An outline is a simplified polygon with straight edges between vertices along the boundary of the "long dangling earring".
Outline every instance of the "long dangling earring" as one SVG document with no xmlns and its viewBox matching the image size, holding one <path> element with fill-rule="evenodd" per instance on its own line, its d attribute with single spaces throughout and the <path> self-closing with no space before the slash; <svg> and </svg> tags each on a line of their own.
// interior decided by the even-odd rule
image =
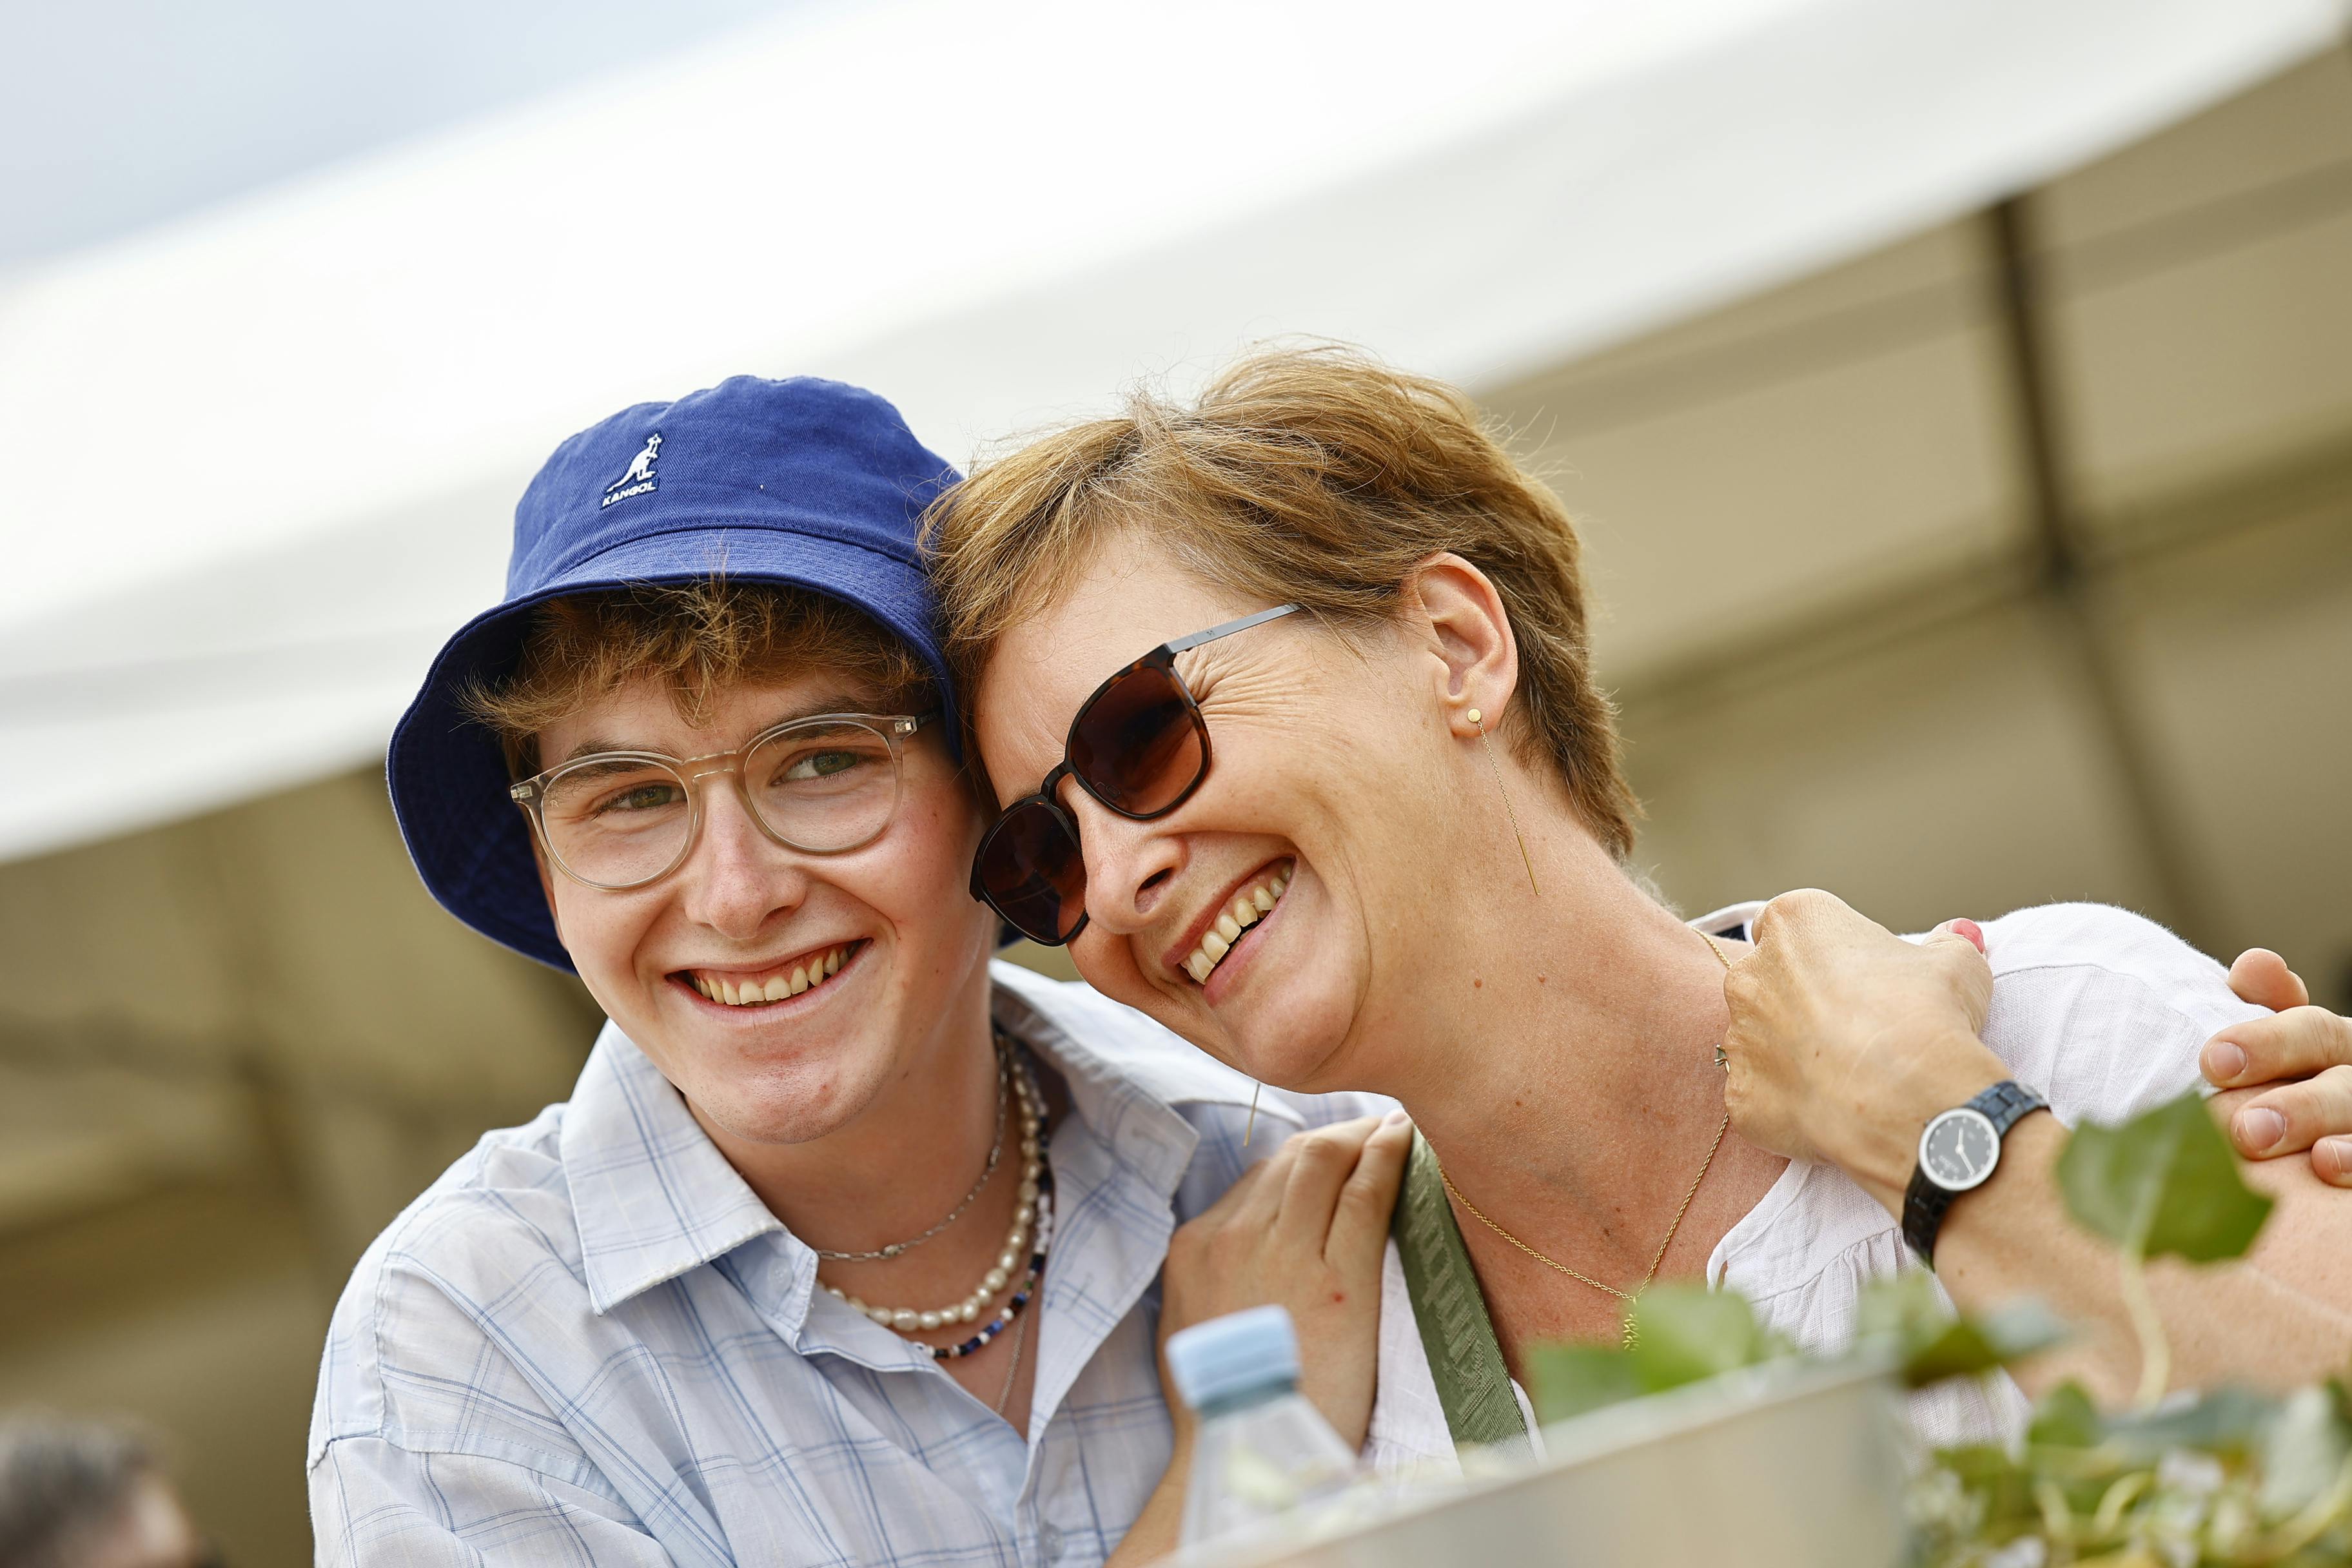
<svg viewBox="0 0 2352 1568">
<path fill-rule="evenodd" d="M 1481 710 L 1474 707 L 1466 711 L 1467 720 L 1477 725 L 1487 760 L 1503 801 L 1528 876 L 1531 891 L 1540 897 L 1529 854 L 1505 783 L 1492 749 L 1491 739 L 1484 723 Z"/>
<path fill-rule="evenodd" d="M 1249 1147 L 1260 1093 L 1262 1092 L 1262 1084 L 1254 1083 L 1253 1098 L 1248 1118 L 1245 1123 L 1244 1148 Z"/>
</svg>

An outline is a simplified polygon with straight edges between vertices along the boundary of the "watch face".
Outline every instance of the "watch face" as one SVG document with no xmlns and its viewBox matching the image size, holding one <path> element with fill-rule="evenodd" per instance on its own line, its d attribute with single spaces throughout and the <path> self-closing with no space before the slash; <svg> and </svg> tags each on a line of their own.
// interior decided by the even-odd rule
<svg viewBox="0 0 2352 1568">
<path fill-rule="evenodd" d="M 1974 1110 L 1960 1108 L 1942 1113 L 1928 1124 L 1920 1142 L 1919 1163 L 1930 1180 L 1948 1190 L 1963 1191 L 1978 1185 L 1990 1176 L 1999 1159 L 2000 1139 L 1990 1119 Z"/>
</svg>

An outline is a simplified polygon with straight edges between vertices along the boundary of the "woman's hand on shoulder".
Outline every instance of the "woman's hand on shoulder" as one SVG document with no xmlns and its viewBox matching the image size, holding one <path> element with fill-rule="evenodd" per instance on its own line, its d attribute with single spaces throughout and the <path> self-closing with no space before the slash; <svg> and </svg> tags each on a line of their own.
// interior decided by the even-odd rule
<svg viewBox="0 0 2352 1568">
<path fill-rule="evenodd" d="M 1753 922 L 1754 950 L 1733 965 L 1723 987 L 1728 1009 L 1727 1104 L 1734 1130 L 1752 1144 L 1790 1158 L 1836 1163 L 1884 1201 L 1899 1202 L 1924 1121 L 2007 1076 L 2001 1062 L 1977 1038 L 1990 1003 L 1991 977 L 1972 922 L 1952 921 L 1919 944 L 1904 941 L 1826 892 L 1807 889 L 1774 899 Z"/>
<path fill-rule="evenodd" d="M 2231 985 L 2241 999 L 2273 1010 L 2270 1016 L 2224 1027 L 2204 1047 L 2200 1063 L 2206 1078 L 2220 1089 L 2257 1091 L 2232 1097 L 2228 1123 L 2232 1142 L 2244 1158 L 2265 1161 L 2309 1150 L 2313 1172 L 2323 1183 L 2352 1188 L 2352 1020 L 2310 1004 L 2306 986 L 2276 953 L 2259 948 L 2242 952 L 2231 970 Z"/>
<path fill-rule="evenodd" d="M 1302 1361 L 1301 1387 L 1351 1447 L 1360 1447 L 1367 1433 L 1375 1384 L 1381 1272 L 1387 1237 L 1413 1130 L 1401 1110 L 1383 1118 L 1367 1117 L 1298 1133 L 1246 1173 L 1207 1211 L 1178 1228 L 1171 1238 L 1163 1276 L 1161 1336 L 1211 1318 L 1270 1302 L 1288 1309 L 1297 1329 Z M 1167 1394 L 1181 1434 L 1190 1421 L 1171 1384 Z"/>
</svg>

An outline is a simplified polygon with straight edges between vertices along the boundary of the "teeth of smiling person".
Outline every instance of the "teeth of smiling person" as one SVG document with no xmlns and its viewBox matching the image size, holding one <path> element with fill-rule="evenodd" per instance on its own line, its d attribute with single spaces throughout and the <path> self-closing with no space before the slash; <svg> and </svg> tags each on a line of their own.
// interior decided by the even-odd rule
<svg viewBox="0 0 2352 1568">
<path fill-rule="evenodd" d="M 821 958 L 811 960 L 785 973 L 779 973 L 763 981 L 748 979 L 741 982 L 690 972 L 690 982 L 704 997 L 730 1005 L 753 1005 L 782 1000 L 807 991 L 838 973 L 847 952 L 846 945 L 828 950 Z"/>
<path fill-rule="evenodd" d="M 1199 945 L 1181 965 L 1196 983 L 1203 983 L 1238 940 L 1242 931 L 1269 914 L 1289 883 L 1288 868 L 1237 895 L 1203 936 Z"/>
</svg>

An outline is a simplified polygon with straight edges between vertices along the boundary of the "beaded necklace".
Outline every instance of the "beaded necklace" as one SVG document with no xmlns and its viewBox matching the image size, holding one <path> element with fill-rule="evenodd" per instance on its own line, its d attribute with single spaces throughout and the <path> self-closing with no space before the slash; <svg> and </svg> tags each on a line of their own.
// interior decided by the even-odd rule
<svg viewBox="0 0 2352 1568">
<path fill-rule="evenodd" d="M 998 1044 L 1003 1076 L 1021 1108 L 1022 1177 L 1013 1222 L 1003 1248 L 975 1290 L 952 1306 L 937 1309 L 893 1308 L 870 1304 L 826 1282 L 825 1291 L 875 1321 L 901 1333 L 935 1331 L 952 1323 L 976 1321 L 989 1301 L 1011 1283 L 1025 1252 L 1029 1265 L 1003 1309 L 971 1337 L 951 1346 L 925 1346 L 937 1360 L 957 1359 L 978 1352 L 1013 1324 L 1034 1296 L 1042 1274 L 1051 1240 L 1053 1177 L 1039 1150 L 1045 1103 L 1028 1061 L 1013 1056 L 1012 1045 L 999 1033 Z M 1034 1226 L 1034 1248 L 1027 1246 Z"/>
</svg>

